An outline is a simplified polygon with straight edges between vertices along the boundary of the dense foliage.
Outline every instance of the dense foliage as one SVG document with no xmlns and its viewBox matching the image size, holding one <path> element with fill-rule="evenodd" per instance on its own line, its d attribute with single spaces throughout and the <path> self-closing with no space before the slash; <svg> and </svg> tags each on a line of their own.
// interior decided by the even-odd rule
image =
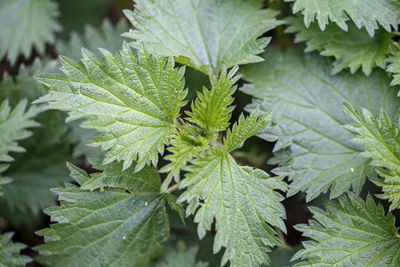
<svg viewBox="0 0 400 267">
<path fill-rule="evenodd" d="M 400 75 L 400 0 L 137 0 L 89 1 L 23 0 L 0 0 L 0 266 L 197 266 L 400 266 L 400 236 L 396 221 L 400 220 L 400 150 L 399 95 Z"/>
</svg>

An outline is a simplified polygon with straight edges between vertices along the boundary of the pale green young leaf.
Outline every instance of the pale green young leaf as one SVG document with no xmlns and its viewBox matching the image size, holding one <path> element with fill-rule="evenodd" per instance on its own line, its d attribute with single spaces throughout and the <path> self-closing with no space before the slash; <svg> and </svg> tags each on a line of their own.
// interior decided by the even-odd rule
<svg viewBox="0 0 400 267">
<path fill-rule="evenodd" d="M 331 56 L 335 58 L 332 71 L 335 74 L 349 67 L 351 73 L 355 73 L 360 67 L 366 75 L 369 75 L 375 66 L 385 69 L 386 65 L 386 57 L 391 51 L 393 44 L 391 34 L 381 29 L 377 31 L 375 35 L 371 37 L 364 31 L 360 30 L 351 22 L 347 31 L 344 31 L 336 25 L 332 24 L 328 25 L 324 31 L 320 30 L 316 23 L 311 23 L 307 28 L 300 18 L 291 17 L 287 19 L 289 26 L 285 32 L 292 33 L 296 33 L 295 42 L 306 42 L 306 52 L 319 51 L 322 56 Z"/>
<path fill-rule="evenodd" d="M 364 27 L 371 37 L 381 25 L 386 31 L 391 32 L 392 27 L 397 31 L 399 22 L 400 3 L 395 0 L 382 0 L 378 1 L 374 0 L 284 0 L 287 2 L 294 2 L 293 9 L 293 13 L 301 12 L 304 16 L 304 24 L 308 27 L 316 18 L 321 29 L 321 30 L 325 30 L 326 25 L 328 25 L 330 21 L 334 22 L 346 32 L 348 28 L 347 22 L 350 18 L 359 29 Z"/>
<path fill-rule="evenodd" d="M 400 139 L 398 126 L 392 122 L 385 112 L 382 112 L 379 117 L 375 117 L 372 113 L 365 109 L 361 111 L 353 107 L 347 106 L 347 110 L 357 124 L 346 127 L 359 135 L 354 140 L 365 145 L 366 149 L 364 154 L 372 159 L 372 165 L 379 167 L 377 170 L 379 175 L 383 177 L 383 179 L 377 179 L 373 181 L 382 187 L 383 194 L 379 196 L 392 202 L 390 208 L 393 209 L 400 207 Z"/>
<path fill-rule="evenodd" d="M 249 138 L 263 131 L 270 125 L 271 121 L 271 113 L 267 113 L 263 115 L 258 115 L 257 112 L 254 112 L 245 118 L 243 114 L 241 114 L 238 121 L 233 125 L 232 130 L 228 130 L 226 136 L 224 140 L 225 147 L 228 152 L 235 150 L 243 146 L 243 143 Z"/>
<path fill-rule="evenodd" d="M 14 64 L 19 54 L 21 54 L 27 58 L 31 55 L 33 48 L 40 54 L 45 53 L 45 43 L 53 43 L 55 39 L 54 32 L 58 31 L 61 29 L 56 20 L 58 13 L 57 4 L 51 0 L 2 0 L 0 3 L 0 41 L 0 59 L 5 56 Z"/>
<path fill-rule="evenodd" d="M 374 173 L 369 159 L 360 155 L 364 149 L 363 145 L 353 141 L 355 134 L 343 127 L 353 121 L 345 112 L 343 106 L 344 102 L 371 110 L 374 114 L 378 113 L 380 108 L 384 108 L 391 118 L 397 114 L 400 104 L 396 96 L 397 89 L 389 86 L 390 81 L 388 75 L 384 71 L 376 70 L 368 77 L 361 73 L 352 74 L 344 72 L 333 77 L 330 73 L 330 68 L 324 59 L 314 54 L 304 54 L 297 50 L 290 50 L 283 53 L 273 50 L 267 56 L 272 58 L 268 62 L 256 64 L 250 67 L 246 67 L 243 72 L 244 79 L 252 83 L 245 86 L 242 90 L 254 97 L 253 103 L 246 109 L 264 112 L 272 111 L 274 124 L 258 136 L 269 141 L 277 141 L 274 152 L 284 149 L 289 149 L 291 160 L 278 162 L 282 165 L 273 171 L 280 175 L 287 175 L 292 182 L 289 187 L 288 196 L 293 195 L 300 191 L 307 193 L 307 202 L 330 190 L 330 198 L 337 197 L 352 188 L 356 192 L 360 192 L 367 176 L 373 177 Z"/>
<path fill-rule="evenodd" d="M 106 49 L 113 53 L 118 51 L 121 47 L 124 39 L 121 35 L 129 29 L 126 20 L 122 19 L 114 26 L 108 19 L 105 19 L 99 28 L 97 28 L 91 25 L 86 25 L 83 33 L 81 34 L 74 32 L 72 33 L 68 42 L 62 41 L 57 41 L 56 47 L 58 54 L 66 56 L 78 61 L 81 57 L 81 51 L 82 47 L 94 52 L 97 56 L 101 56 L 97 49 L 102 48 Z"/>
<path fill-rule="evenodd" d="M 116 179 L 113 187 L 108 186 L 110 181 L 105 181 L 103 190 L 88 191 L 81 187 L 95 177 L 89 177 L 86 172 L 70 164 L 71 175 L 80 186 L 68 184 L 63 188 L 57 188 L 53 190 L 59 195 L 60 206 L 46 209 L 45 212 L 51 216 L 51 220 L 57 223 L 50 224 L 50 228 L 39 231 L 40 235 L 44 236 L 45 244 L 36 247 L 40 254 L 37 259 L 48 266 L 146 266 L 149 261 L 160 248 L 159 243 L 168 236 L 168 219 L 163 202 L 163 195 L 159 192 L 160 176 L 148 180 L 140 179 L 134 182 L 128 180 L 136 180 L 137 176 L 123 175 Z"/>
<path fill-rule="evenodd" d="M 244 64 L 257 62 L 263 59 L 256 55 L 261 53 L 271 39 L 266 37 L 258 38 L 264 33 L 283 23 L 275 19 L 277 11 L 262 9 L 262 0 L 251 0 L 247 1 L 239 0 L 220 1 L 216 0 L 137 0 L 134 11 L 125 11 L 125 14 L 135 28 L 123 36 L 133 39 L 135 46 L 139 46 L 142 41 L 160 54 L 177 57 L 177 61 L 202 71 L 208 74 L 215 74 L 224 67 L 228 68 L 238 64 Z"/>
<path fill-rule="evenodd" d="M 172 140 L 171 145 L 168 149 L 171 154 L 167 155 L 164 159 L 170 162 L 159 171 L 169 173 L 168 176 L 171 176 L 178 183 L 180 179 L 180 172 L 184 169 L 187 164 L 201 153 L 210 147 L 208 139 L 205 138 L 199 135 L 192 135 L 184 129 L 180 129 L 182 130 L 177 131 Z"/>
<path fill-rule="evenodd" d="M 25 265 L 33 260 L 28 256 L 19 254 L 21 253 L 19 252 L 26 247 L 24 244 L 18 243 L 14 243 L 11 239 L 13 235 L 13 233 L 9 232 L 8 233 L 0 234 L 0 267 L 10 267 L 8 266 L 18 267 L 27 266 Z"/>
<path fill-rule="evenodd" d="M 92 128 L 102 133 L 93 140 L 92 145 L 99 146 L 108 151 L 104 160 L 104 165 L 113 161 L 124 161 L 124 169 L 128 168 L 136 160 L 136 171 L 140 170 L 147 164 L 157 165 L 158 154 L 162 154 L 171 137 L 175 130 L 175 122 L 180 113 L 180 109 L 185 103 L 184 99 L 187 93 L 182 79 L 184 74 L 184 68 L 178 69 L 174 67 L 174 62 L 171 58 L 155 57 L 142 50 L 136 54 L 126 45 L 119 53 L 112 54 L 106 50 L 101 50 L 105 60 L 98 58 L 88 51 L 83 49 L 83 57 L 80 63 L 61 56 L 62 69 L 66 76 L 55 74 L 46 74 L 38 76 L 38 80 L 48 86 L 49 93 L 38 100 L 39 103 L 47 102 L 50 108 L 63 110 L 69 112 L 69 120 L 86 119 L 84 126 L 88 128 Z"/>
<path fill-rule="evenodd" d="M 211 78 L 211 91 L 204 87 L 202 93 L 198 93 L 198 96 L 191 106 L 191 111 L 185 113 L 189 116 L 188 121 L 195 123 L 202 128 L 211 133 L 215 132 L 224 131 L 229 126 L 229 122 L 234 106 L 231 105 L 234 100 L 232 96 L 238 87 L 234 84 L 239 80 L 240 76 L 235 75 L 239 67 L 234 67 L 228 74 L 225 68 L 223 69 L 218 79 Z"/>
<path fill-rule="evenodd" d="M 201 261 L 196 261 L 196 256 L 198 249 L 197 247 L 186 248 L 185 244 L 182 241 L 178 242 L 175 250 L 168 248 L 166 249 L 165 256 L 155 264 L 155 267 L 186 267 L 190 266 L 191 267 L 207 267 L 209 264 Z"/>
<path fill-rule="evenodd" d="M 228 152 L 215 148 L 196 158 L 188 168 L 188 172 L 181 184 L 181 188 L 187 188 L 185 192 L 179 197 L 178 201 L 190 203 L 187 209 L 187 214 L 196 214 L 194 220 L 198 225 L 198 234 L 200 238 L 204 238 L 206 231 L 210 230 L 214 220 L 217 233 L 214 240 L 213 252 L 217 253 L 222 247 L 226 247 L 221 264 L 224 265 L 229 259 L 231 266 L 258 266 L 263 263 L 269 263 L 269 258 L 267 254 L 271 247 L 281 244 L 273 227 L 277 227 L 285 231 L 285 226 L 282 219 L 286 217 L 285 210 L 282 204 L 283 196 L 275 190 L 286 191 L 286 185 L 280 177 L 270 178 L 268 174 L 261 170 L 238 165 Z"/>
<path fill-rule="evenodd" d="M 393 267 L 400 265 L 400 238 L 398 234 L 399 227 L 395 227 L 395 217 L 389 212 L 386 216 L 382 205 L 376 205 L 370 195 L 365 201 L 351 193 L 347 196 L 343 195 L 339 200 L 340 205 L 333 203 L 326 203 L 326 210 L 313 207 L 309 209 L 313 214 L 314 219 L 310 220 L 308 224 L 297 225 L 296 229 L 312 240 L 303 242 L 304 248 L 295 254 L 292 260 L 299 259 L 304 261 L 294 266 L 360 266 L 382 267 L 382 266 Z"/>
</svg>

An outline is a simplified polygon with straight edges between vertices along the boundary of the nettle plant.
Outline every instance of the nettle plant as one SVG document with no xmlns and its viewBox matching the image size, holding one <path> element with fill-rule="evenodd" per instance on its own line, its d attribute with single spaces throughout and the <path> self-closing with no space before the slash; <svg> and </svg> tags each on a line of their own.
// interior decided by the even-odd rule
<svg viewBox="0 0 400 267">
<path fill-rule="evenodd" d="M 5 75 L 0 86 L 0 155 L 1 215 L 14 226 L 43 210 L 51 219 L 51 226 L 36 233 L 44 238 L 44 243 L 34 248 L 39 254 L 34 260 L 49 266 L 207 266 L 206 262 L 196 261 L 196 248 L 187 248 L 180 242 L 176 249 L 167 247 L 171 217 L 176 211 L 183 221 L 194 221 L 200 240 L 210 231 L 213 235 L 213 245 L 208 254 L 222 252 L 220 265 L 243 266 L 273 265 L 280 266 L 400 266 L 400 238 L 395 221 L 400 202 L 400 151 L 399 122 L 400 46 L 397 32 L 400 19 L 400 3 L 396 0 L 290 0 L 286 1 L 236 0 L 136 0 L 133 11 L 126 10 L 125 15 L 131 23 L 131 30 L 123 20 L 116 27 L 106 20 L 100 29 L 89 27 L 82 36 L 74 34 L 69 42 L 55 41 L 59 63 L 44 56 L 31 66 L 21 67 L 17 77 Z M 38 54 L 44 54 L 44 42 L 55 42 L 54 32 L 61 30 L 56 21 L 58 7 L 51 1 L 16 0 L 0 2 L 0 39 L 0 54 L 14 64 L 19 54 L 29 55 L 34 45 Z M 305 237 L 301 247 L 293 249 L 285 256 L 275 256 L 280 247 L 287 248 L 284 199 L 302 192 L 306 203 L 315 201 L 309 208 L 313 219 L 294 227 Z M 270 164 L 276 166 L 271 177 L 265 170 L 241 164 L 236 153 L 254 135 L 275 143 Z M 21 266 L 33 260 L 19 253 L 24 245 L 12 242 L 12 232 L 0 234 L 0 266 Z M 192 89 L 185 82 L 185 73 L 190 67 L 208 76 L 209 82 L 189 104 L 188 92 Z M 232 115 L 238 88 L 253 98 L 235 122 Z M 91 168 L 83 169 L 77 166 L 81 157 L 88 158 Z M 21 18 L 32 30 L 22 38 Z M 271 39 L 266 32 L 274 30 L 275 43 L 266 49 Z M 59 204 L 55 204 L 49 188 L 58 195 Z M 65 172 L 65 161 L 78 163 L 67 163 L 70 179 Z M 164 257 L 160 257 L 160 248 L 164 248 Z M 10 154 L 27 150 L 25 154 Z"/>
</svg>

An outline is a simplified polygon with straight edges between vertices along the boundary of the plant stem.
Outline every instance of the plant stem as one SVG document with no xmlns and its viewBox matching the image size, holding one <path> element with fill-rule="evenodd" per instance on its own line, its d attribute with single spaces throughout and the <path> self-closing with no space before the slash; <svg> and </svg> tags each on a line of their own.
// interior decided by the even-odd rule
<svg viewBox="0 0 400 267">
<path fill-rule="evenodd" d="M 168 187 L 171 182 L 173 177 L 172 175 L 168 175 L 167 177 L 162 184 L 161 187 L 160 191 L 162 192 L 166 192 L 168 189 Z"/>
<path fill-rule="evenodd" d="M 174 191 L 179 188 L 179 184 L 180 183 L 176 184 L 170 187 L 164 192 L 169 193 L 170 193 Z"/>
<path fill-rule="evenodd" d="M 290 247 L 287 243 L 283 232 L 278 227 L 274 227 L 278 235 L 278 237 L 282 242 L 282 247 Z"/>
</svg>

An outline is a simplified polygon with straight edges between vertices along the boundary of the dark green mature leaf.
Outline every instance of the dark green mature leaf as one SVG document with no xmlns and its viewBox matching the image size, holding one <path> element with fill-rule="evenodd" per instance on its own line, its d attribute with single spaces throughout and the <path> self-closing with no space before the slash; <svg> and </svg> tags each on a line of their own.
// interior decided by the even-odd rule
<svg viewBox="0 0 400 267">
<path fill-rule="evenodd" d="M 301 259 L 305 261 L 294 266 L 369 266 L 379 267 L 383 266 L 394 267 L 400 265 L 400 238 L 398 232 L 399 228 L 395 226 L 395 218 L 390 212 L 386 216 L 382 206 L 375 204 L 371 196 L 368 196 L 366 202 L 360 198 L 351 193 L 347 196 L 343 196 L 339 199 L 340 205 L 331 202 L 326 204 L 326 211 L 315 207 L 309 209 L 313 212 L 314 219 L 309 221 L 308 225 L 303 224 L 296 226 L 296 229 L 302 232 L 304 236 L 313 240 L 303 242 L 304 248 L 294 255 L 294 259 Z"/>
<path fill-rule="evenodd" d="M 2 0 L 0 3 L 0 23 L 1 27 L 0 32 L 0 59 L 5 56 L 14 64 L 19 54 L 29 57 L 34 47 L 38 53 L 43 54 L 45 49 L 45 42 L 54 43 L 54 32 L 60 30 L 60 26 L 55 22 L 58 15 L 57 4 L 50 0 Z"/>
<path fill-rule="evenodd" d="M 156 177 L 147 177 L 150 172 L 145 169 L 134 175 L 128 175 L 135 172 L 132 167 L 118 176 L 117 172 L 122 170 L 120 163 L 108 167 L 104 174 L 95 174 L 90 177 L 82 170 L 70 164 L 71 175 L 80 186 L 68 184 L 63 188 L 57 188 L 53 190 L 59 195 L 60 206 L 46 209 L 45 212 L 51 216 L 51 220 L 58 223 L 50 225 L 50 228 L 39 231 L 39 234 L 44 236 L 46 244 L 36 247 L 40 254 L 38 261 L 53 266 L 146 266 L 151 258 L 160 247 L 159 243 L 168 236 L 168 219 L 163 202 L 163 195 L 159 192 L 160 182 L 160 177 L 153 171 Z M 82 187 L 96 188 L 103 188 L 103 190 L 88 191 Z M 96 185 L 93 187 L 92 179 Z M 144 174 L 145 178 L 139 175 Z"/>
<path fill-rule="evenodd" d="M 122 163 L 113 163 L 103 166 L 101 165 L 101 161 L 91 160 L 92 165 L 94 169 L 103 170 L 100 172 L 94 173 L 90 175 L 90 178 L 81 183 L 81 189 L 92 191 L 98 189 L 102 190 L 105 188 L 122 188 L 132 193 L 139 193 L 143 191 L 155 192 L 159 191 L 160 185 L 160 178 L 156 169 L 152 167 L 145 167 L 139 172 L 135 173 L 135 169 L 134 166 L 122 171 Z"/>
<path fill-rule="evenodd" d="M 11 152 L 25 152 L 24 148 L 20 147 L 17 142 L 17 141 L 28 138 L 32 134 L 27 128 L 37 127 L 38 125 L 33 119 L 41 110 L 36 106 L 31 106 L 27 110 L 27 101 L 25 100 L 20 101 L 12 110 L 9 105 L 8 100 L 4 100 L 0 106 L 0 162 L 10 162 L 14 159 L 8 154 Z"/>
<path fill-rule="evenodd" d="M 294 254 L 302 248 L 301 244 L 296 246 L 297 247 L 290 247 L 286 245 L 281 247 L 274 248 L 270 254 L 271 260 L 271 264 L 269 265 L 267 266 L 271 267 L 290 267 L 294 265 L 294 262 L 292 261 L 291 260 Z M 267 265 L 266 265 L 262 267 L 266 267 Z"/>
<path fill-rule="evenodd" d="M 69 159 L 69 143 L 64 137 L 66 130 L 64 123 L 65 119 L 59 111 L 48 111 L 35 115 L 35 121 L 41 125 L 32 130 L 31 137 L 19 143 L 30 153 L 20 155 L 16 155 L 16 162 L 12 164 L 10 169 L 5 172 L 5 175 L 13 179 L 13 183 L 4 188 L 4 196 L 0 201 L 0 210 L 2 215 L 6 215 L 7 221 L 15 225 L 23 223 L 28 224 L 32 224 L 31 220 L 39 216 L 43 208 L 48 207 L 55 204 L 56 197 L 53 193 L 49 191 L 49 188 L 62 185 L 66 181 L 68 176 L 65 166 L 65 161 Z M 0 99 L 8 98 L 12 107 L 25 98 L 30 102 L 46 93 L 46 88 L 42 85 L 36 82 L 33 75 L 42 72 L 52 72 L 56 70 L 57 66 L 56 61 L 44 59 L 45 60 L 35 60 L 34 64 L 28 67 L 23 66 L 20 68 L 17 76 L 13 77 L 6 74 L 0 85 Z M 30 108 L 38 109 L 38 107 L 31 105 Z M 19 216 L 24 213 L 26 216 Z"/>
<path fill-rule="evenodd" d="M 11 106 L 15 106 L 21 100 L 26 99 L 29 103 L 44 95 L 47 91 L 45 86 L 36 82 L 33 76 L 40 73 L 50 73 L 58 70 L 57 61 L 45 58 L 41 60 L 36 59 L 32 65 L 28 67 L 22 65 L 19 70 L 18 74 L 14 78 L 6 73 L 3 78 L 4 78 L 0 85 L 0 99 L 8 99 Z M 61 112 L 55 111 L 47 111 L 36 116 L 35 120 L 41 125 L 32 131 L 34 137 L 27 140 L 22 143 L 26 149 L 32 152 L 34 150 L 41 149 L 45 147 L 50 147 L 61 142 L 61 140 L 67 129 L 64 123 L 65 118 Z"/>
<path fill-rule="evenodd" d="M 128 168 L 133 162 L 137 160 L 136 170 L 138 171 L 148 164 L 156 165 L 158 161 L 158 154 L 162 154 L 171 137 L 175 130 L 175 122 L 180 113 L 180 109 L 185 103 L 184 99 L 187 93 L 182 80 L 185 68 L 175 69 L 173 59 L 152 56 L 142 49 L 137 55 L 127 46 L 118 53 L 112 54 L 106 50 L 101 50 L 106 60 L 101 60 L 87 50 L 83 50 L 83 58 L 79 64 L 67 58 L 61 56 L 62 70 L 68 76 L 50 74 L 38 75 L 38 80 L 49 87 L 49 94 L 41 98 L 37 102 L 47 102 L 51 108 L 69 111 L 69 120 L 85 118 L 84 126 L 104 133 L 92 141 L 93 145 L 100 146 L 105 150 L 109 150 L 104 161 L 104 165 L 113 161 L 124 161 L 124 169 Z"/>
<path fill-rule="evenodd" d="M 387 71 L 392 73 L 393 75 L 393 79 L 391 85 L 400 85 L 400 44 L 397 43 L 393 49 L 391 56 L 388 57 L 388 64 Z"/>
<path fill-rule="evenodd" d="M 392 27 L 397 30 L 399 22 L 400 3 L 395 0 L 320 0 L 284 0 L 287 2 L 294 2 L 293 11 L 294 13 L 301 12 L 304 16 L 304 22 L 307 27 L 312 23 L 316 17 L 321 30 L 325 30 L 326 25 L 331 21 L 336 23 L 341 28 L 346 31 L 348 30 L 347 22 L 350 18 L 355 24 L 359 28 L 365 27 L 370 36 L 374 36 L 374 31 L 378 29 L 380 24 L 386 31 L 390 32 Z"/>
<path fill-rule="evenodd" d="M 45 58 L 40 60 L 36 59 L 31 66 L 22 65 L 19 67 L 18 74 L 14 77 L 5 72 L 3 79 L 0 84 L 0 100 L 8 98 L 10 105 L 13 106 L 17 105 L 17 103 L 23 99 L 27 99 L 29 103 L 35 100 L 46 93 L 46 88 L 42 85 L 37 83 L 33 76 L 40 73 L 52 73 L 58 69 L 57 61 Z"/>
<path fill-rule="evenodd" d="M 228 68 L 238 64 L 244 64 L 256 62 L 263 60 L 257 54 L 261 53 L 269 42 L 270 38 L 257 38 L 267 31 L 283 23 L 275 19 L 277 11 L 261 9 L 262 5 L 262 0 L 251 0 L 247 1 L 241 0 L 173 0 L 137 0 L 135 4 L 135 11 L 126 11 L 125 14 L 136 29 L 130 31 L 124 36 L 134 39 L 135 46 L 139 46 L 142 41 L 156 52 L 170 56 L 177 56 L 177 61 L 207 73 L 217 73 L 224 66 Z"/>
<path fill-rule="evenodd" d="M 11 266 L 13 267 L 24 266 L 28 263 L 32 261 L 31 258 L 25 255 L 20 255 L 20 251 L 26 247 L 24 244 L 18 243 L 13 243 L 11 240 L 13 233 L 8 233 L 0 234 L 0 266 L 3 267 L 7 267 Z"/>
<path fill-rule="evenodd" d="M 8 154 L 11 152 L 25 152 L 24 148 L 18 145 L 17 141 L 28 138 L 32 133 L 27 128 L 37 127 L 38 123 L 33 120 L 35 116 L 41 112 L 41 109 L 36 106 L 30 106 L 27 110 L 27 101 L 25 100 L 20 101 L 12 110 L 7 100 L 5 100 L 1 103 L 0 108 L 0 186 L 8 183 L 12 181 L 10 178 L 2 177 L 1 175 L 8 167 L 9 163 L 13 161 L 13 157 Z"/>
<path fill-rule="evenodd" d="M 322 56 L 333 56 L 335 59 L 332 72 L 337 73 L 348 67 L 352 73 L 356 72 L 360 67 L 366 75 L 369 75 L 375 66 L 385 69 L 386 65 L 386 58 L 393 47 L 391 34 L 383 30 L 378 30 L 372 38 L 364 31 L 360 30 L 351 22 L 346 33 L 336 25 L 328 25 L 324 31 L 320 30 L 315 22 L 306 27 L 300 18 L 291 17 L 286 19 L 290 25 L 286 31 L 289 33 L 296 33 L 296 42 L 306 42 L 306 52 L 316 51 L 320 51 Z"/>
<path fill-rule="evenodd" d="M 59 41 L 56 46 L 58 54 L 66 56 L 78 61 L 81 57 L 81 53 L 82 47 L 94 52 L 97 56 L 101 56 L 97 49 L 101 47 L 108 50 L 113 53 L 119 51 L 123 44 L 124 38 L 120 35 L 128 30 L 128 26 L 126 20 L 122 19 L 115 26 L 107 19 L 105 19 L 99 28 L 97 28 L 91 25 L 86 25 L 83 35 L 76 32 L 74 32 L 71 34 L 69 42 Z"/>
<path fill-rule="evenodd" d="M 385 199 L 389 199 L 392 203 L 390 207 L 391 210 L 400 207 L 400 143 L 399 130 L 398 126 L 391 122 L 386 113 L 382 112 L 378 118 L 373 115 L 367 110 L 363 109 L 362 111 L 348 106 L 347 109 L 353 119 L 356 121 L 357 125 L 352 126 L 348 126 L 348 128 L 358 134 L 355 141 L 359 142 L 366 146 L 365 155 L 372 159 L 372 165 L 379 167 L 377 170 L 379 175 L 384 178 L 373 181 L 382 187 L 384 193 L 379 196 Z"/>
<path fill-rule="evenodd" d="M 211 83 L 212 89 L 203 88 L 203 92 L 198 94 L 198 96 L 192 104 L 190 112 L 186 112 L 189 117 L 187 120 L 195 123 L 202 128 L 211 133 L 215 132 L 224 131 L 229 126 L 229 122 L 234 106 L 231 106 L 234 100 L 232 96 L 237 89 L 236 82 L 239 80 L 240 76 L 235 75 L 239 67 L 234 67 L 228 74 L 225 68 L 223 69 L 218 80 L 211 78 Z"/>
<path fill-rule="evenodd" d="M 181 183 L 181 188 L 189 188 L 180 196 L 178 201 L 190 203 L 187 209 L 187 215 L 196 213 L 194 221 L 198 224 L 198 236 L 203 238 L 215 219 L 217 233 L 215 237 L 213 250 L 216 254 L 222 247 L 226 248 L 221 264 L 223 266 L 229 259 L 232 266 L 258 266 L 263 263 L 269 263 L 269 258 L 267 253 L 271 248 L 281 243 L 272 227 L 277 227 L 285 231 L 285 226 L 282 219 L 286 216 L 284 208 L 281 203 L 282 195 L 274 190 L 286 191 L 286 185 L 279 177 L 270 178 L 268 174 L 261 170 L 248 167 L 239 166 L 231 156 L 226 151 L 215 148 L 203 154 L 192 162 L 193 164 L 188 167 L 189 172 Z"/>
<path fill-rule="evenodd" d="M 14 224 L 24 223 L 29 224 L 33 217 L 38 217 L 43 209 L 56 204 L 56 195 L 50 191 L 50 188 L 63 185 L 68 180 L 68 172 L 64 162 L 69 159 L 68 154 L 68 147 L 62 146 L 56 146 L 52 145 L 46 149 L 38 149 L 31 151 L 23 157 L 19 157 L 17 162 L 6 172 L 7 176 L 12 178 L 14 181 L 3 189 L 3 196 L 0 200 L 0 214 L 6 215 L 6 218 Z M 14 220 L 15 214 L 27 214 L 28 217 L 21 220 Z"/>
<path fill-rule="evenodd" d="M 205 263 L 201 261 L 196 262 L 196 256 L 198 249 L 197 247 L 191 247 L 188 250 L 183 242 L 178 242 L 176 250 L 169 249 L 167 248 L 165 257 L 157 262 L 155 265 L 157 267 L 189 267 L 187 266 L 194 267 L 207 267 L 209 263 Z"/>
<path fill-rule="evenodd" d="M 307 202 L 330 189 L 332 198 L 337 197 L 347 191 L 352 187 L 355 192 L 360 192 L 361 188 L 365 181 L 366 176 L 373 176 L 373 169 L 370 165 L 370 160 L 360 155 L 365 147 L 351 140 L 356 136 L 342 126 L 352 123 L 351 119 L 344 111 L 342 103 L 347 102 L 353 105 L 367 108 L 376 114 L 380 108 L 384 108 L 391 118 L 397 113 L 399 108 L 399 102 L 396 96 L 397 89 L 389 86 L 390 81 L 384 71 L 375 71 L 368 77 L 360 73 L 352 75 L 345 73 L 333 77 L 330 73 L 330 69 L 323 59 L 314 54 L 303 56 L 301 52 L 292 50 L 283 53 L 273 50 L 267 56 L 271 58 L 268 63 L 260 63 L 244 69 L 243 74 L 245 79 L 253 84 L 244 86 L 243 91 L 254 96 L 254 100 L 247 110 L 257 110 L 267 112 L 272 111 L 275 124 L 262 133 L 260 137 L 269 141 L 278 141 L 274 148 L 275 152 L 290 147 L 292 160 L 288 162 L 280 162 L 282 167 L 275 169 L 275 173 L 288 176 L 293 181 L 289 187 L 288 195 L 291 196 L 300 191 L 307 192 Z"/>
</svg>

